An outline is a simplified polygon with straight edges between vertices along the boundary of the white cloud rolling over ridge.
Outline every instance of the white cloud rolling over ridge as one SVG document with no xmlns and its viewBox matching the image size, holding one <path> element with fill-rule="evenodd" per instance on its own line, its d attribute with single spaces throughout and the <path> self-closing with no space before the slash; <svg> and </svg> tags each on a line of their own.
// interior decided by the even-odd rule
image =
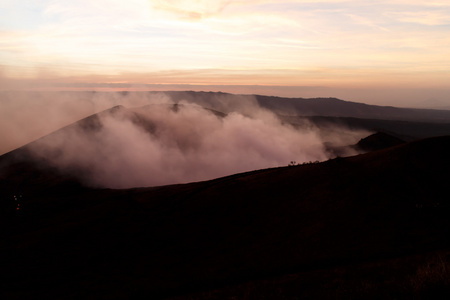
<svg viewBox="0 0 450 300">
<path fill-rule="evenodd" d="M 228 109 L 229 114 L 223 115 L 196 105 L 181 102 L 174 106 L 170 98 L 160 96 L 155 99 L 132 99 L 126 96 L 117 96 L 111 102 L 148 104 L 134 108 L 119 107 L 105 111 L 80 123 L 64 128 L 31 144 L 31 150 L 38 157 L 44 158 L 64 173 L 74 173 L 87 184 L 100 187 L 121 188 L 144 186 L 153 186 L 204 180 L 262 168 L 284 166 L 293 160 L 298 162 L 321 161 L 334 156 L 326 150 L 325 143 L 331 143 L 336 146 L 344 146 L 352 144 L 369 133 L 362 131 L 357 132 L 343 129 L 338 134 L 327 136 L 312 124 L 305 123 L 301 128 L 295 128 L 291 125 L 282 123 L 276 116 L 248 101 L 238 106 L 239 102 L 233 102 L 227 107 L 226 98 L 222 103 L 224 110 Z"/>
</svg>

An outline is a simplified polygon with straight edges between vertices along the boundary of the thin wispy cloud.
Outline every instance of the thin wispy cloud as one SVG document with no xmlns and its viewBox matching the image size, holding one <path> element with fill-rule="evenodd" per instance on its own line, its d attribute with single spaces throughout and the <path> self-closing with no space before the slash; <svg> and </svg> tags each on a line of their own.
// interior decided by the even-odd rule
<svg viewBox="0 0 450 300">
<path fill-rule="evenodd" d="M 390 12 L 386 14 L 399 22 L 406 23 L 415 23 L 421 25 L 433 26 L 450 25 L 450 12 L 436 11 L 431 10 L 427 11 L 412 11 L 394 12 Z"/>
<path fill-rule="evenodd" d="M 174 14 L 184 19 L 197 20 L 207 18 L 219 14 L 223 11 L 225 7 L 231 3 L 237 1 L 217 1 L 195 0 L 171 0 L 167 1 L 157 0 L 152 0 L 150 1 L 152 8 L 159 10 L 163 10 Z"/>
</svg>

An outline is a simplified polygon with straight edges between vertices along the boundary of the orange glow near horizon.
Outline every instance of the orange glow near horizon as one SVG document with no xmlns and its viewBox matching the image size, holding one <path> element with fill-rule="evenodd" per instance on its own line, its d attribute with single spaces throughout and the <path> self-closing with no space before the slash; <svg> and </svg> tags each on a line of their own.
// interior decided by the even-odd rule
<svg viewBox="0 0 450 300">
<path fill-rule="evenodd" d="M 80 88 L 109 89 L 104 84 L 123 83 L 134 85 L 129 90 L 142 90 L 145 85 L 260 86 L 274 87 L 274 93 L 283 93 L 279 87 L 325 87 L 333 89 L 384 89 L 397 88 L 450 89 L 450 62 L 447 57 L 450 46 L 450 5 L 442 1 L 402 0 L 369 2 L 352 0 L 276 1 L 263 0 L 233 1 L 173 0 L 169 1 L 143 0 L 121 1 L 117 0 L 79 1 L 46 0 L 25 5 L 20 1 L 0 4 L 0 90 L 21 89 L 69 89 L 75 84 Z"/>
</svg>

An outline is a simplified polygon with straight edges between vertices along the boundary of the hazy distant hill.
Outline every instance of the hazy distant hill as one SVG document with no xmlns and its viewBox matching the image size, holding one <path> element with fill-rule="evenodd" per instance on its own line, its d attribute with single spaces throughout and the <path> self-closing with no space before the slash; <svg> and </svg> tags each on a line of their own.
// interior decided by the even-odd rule
<svg viewBox="0 0 450 300">
<path fill-rule="evenodd" d="M 450 110 L 414 109 L 371 105 L 346 101 L 334 98 L 314 98 L 310 99 L 298 98 L 289 98 L 254 95 L 237 95 L 213 92 L 165 92 L 175 101 L 186 101 L 227 113 L 231 111 L 246 108 L 245 104 L 254 103 L 275 113 L 284 121 L 294 124 L 303 124 L 306 119 L 321 128 L 329 128 L 335 126 L 344 126 L 354 130 L 361 129 L 386 132 L 408 141 L 436 136 L 450 135 Z"/>
<path fill-rule="evenodd" d="M 257 95 L 236 95 L 224 93 L 212 92 L 164 92 L 169 95 L 176 101 L 184 100 L 221 111 L 227 106 L 223 103 L 229 102 L 233 103 L 232 107 L 239 107 L 238 102 L 250 102 L 254 99 L 261 106 L 281 115 L 294 116 L 316 116 L 339 117 L 348 117 L 364 119 L 375 119 L 404 121 L 423 122 L 439 122 L 450 123 L 450 110 L 417 109 L 401 108 L 386 106 L 379 106 L 341 100 L 334 98 L 288 98 Z"/>
</svg>

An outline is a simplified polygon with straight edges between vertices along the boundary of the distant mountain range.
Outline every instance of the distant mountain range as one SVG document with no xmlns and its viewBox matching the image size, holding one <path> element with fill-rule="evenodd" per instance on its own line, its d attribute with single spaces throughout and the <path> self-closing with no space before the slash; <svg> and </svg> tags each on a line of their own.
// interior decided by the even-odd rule
<svg viewBox="0 0 450 300">
<path fill-rule="evenodd" d="M 311 116 L 334 117 L 347 117 L 365 119 L 395 120 L 400 121 L 450 123 L 450 111 L 446 110 L 423 109 L 401 108 L 389 106 L 379 106 L 341 100 L 336 98 L 290 98 L 256 95 L 238 95 L 214 92 L 163 92 L 168 95 L 175 101 L 185 101 L 198 104 L 202 106 L 226 112 L 228 103 L 232 102 L 232 107 L 239 107 L 239 102 L 251 102 L 255 100 L 258 105 L 280 115 L 287 116 Z"/>
<path fill-rule="evenodd" d="M 362 129 L 376 132 L 381 131 L 398 137 L 407 141 L 428 137 L 450 135 L 450 110 L 417 109 L 370 105 L 366 104 L 346 101 L 334 98 L 289 98 L 255 95 L 237 95 L 213 92 L 165 92 L 177 103 L 182 101 L 197 104 L 208 108 L 226 113 L 242 110 L 247 105 L 255 105 L 269 110 L 276 114 L 283 120 L 292 124 L 302 124 L 304 120 L 308 120 L 320 128 L 328 129 L 336 125 L 340 127 L 344 126 L 350 129 Z"/>
</svg>

